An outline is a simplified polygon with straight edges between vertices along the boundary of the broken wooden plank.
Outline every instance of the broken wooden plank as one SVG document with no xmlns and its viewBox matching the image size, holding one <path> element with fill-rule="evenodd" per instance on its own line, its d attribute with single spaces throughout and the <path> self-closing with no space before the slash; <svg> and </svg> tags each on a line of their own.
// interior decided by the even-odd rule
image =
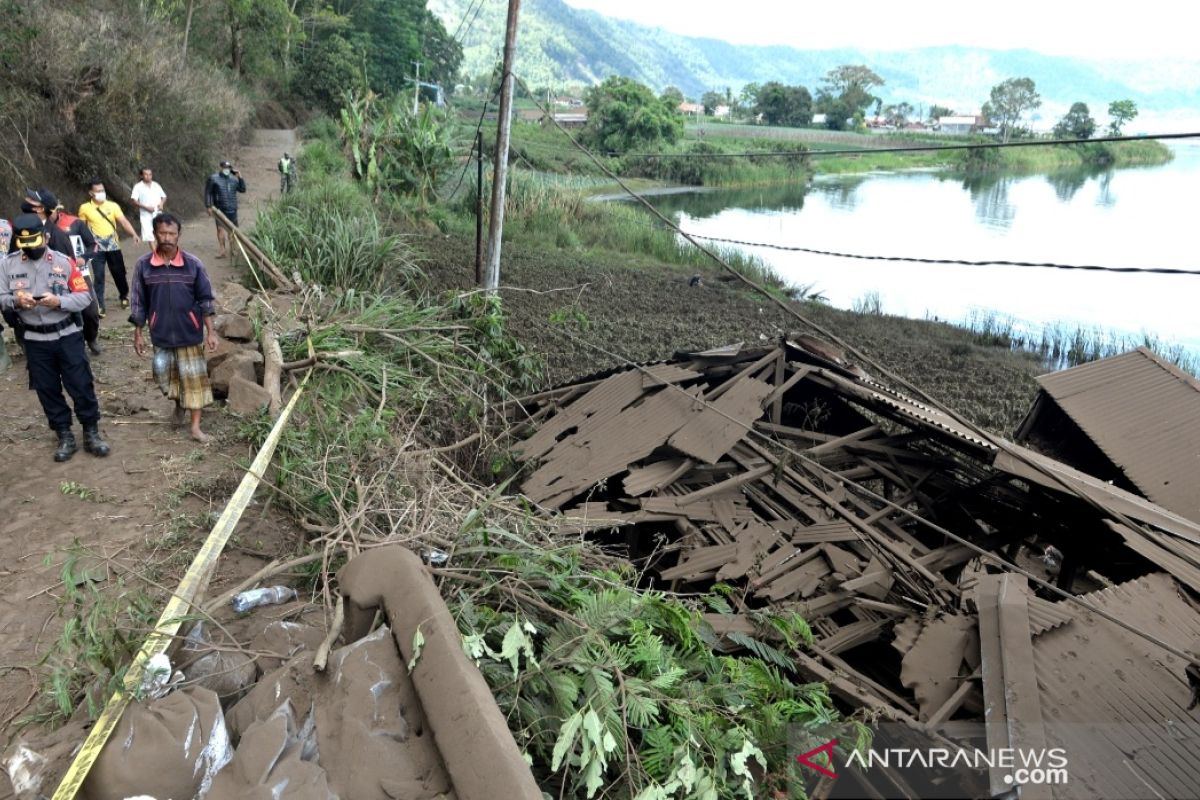
<svg viewBox="0 0 1200 800">
<path fill-rule="evenodd" d="M 577 434 L 554 447 L 549 457 L 522 485 L 522 490 L 532 501 L 549 505 L 548 500 L 553 497 L 555 508 L 589 486 L 625 470 L 629 464 L 644 459 L 688 420 L 691 405 L 704 387 L 700 385 L 684 390 L 667 387 L 646 398 L 640 405 L 632 406 L 590 430 L 587 434 Z"/>
<path fill-rule="evenodd" d="M 902 659 L 900 677 L 902 685 L 911 690 L 918 703 L 920 720 L 926 721 L 952 696 L 959 685 L 959 675 L 967 647 L 976 642 L 976 621 L 971 616 L 947 614 L 926 622 L 913 645 Z"/>
<path fill-rule="evenodd" d="M 768 352 L 763 356 L 749 365 L 705 395 L 705 401 L 715 401 L 747 379 L 752 375 L 770 364 L 781 355 L 781 351 L 777 348 Z"/>
<path fill-rule="evenodd" d="M 738 382 L 730 391 L 711 403 L 705 403 L 702 411 L 691 418 L 668 439 L 667 444 L 682 453 L 709 464 L 715 463 L 737 443 L 748 435 L 752 422 L 762 416 L 762 401 L 770 392 L 770 385 L 752 378 L 747 378 Z"/>
<path fill-rule="evenodd" d="M 622 480 L 626 493 L 631 497 L 638 497 L 661 488 L 677 481 L 693 467 L 694 463 L 691 459 L 681 458 L 668 458 L 639 467 L 632 468 Z"/>
</svg>

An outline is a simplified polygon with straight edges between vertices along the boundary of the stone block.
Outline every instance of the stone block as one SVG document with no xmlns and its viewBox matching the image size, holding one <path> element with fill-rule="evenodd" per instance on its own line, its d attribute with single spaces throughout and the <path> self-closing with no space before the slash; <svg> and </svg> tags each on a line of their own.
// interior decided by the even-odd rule
<svg viewBox="0 0 1200 800">
<path fill-rule="evenodd" d="M 221 314 L 216 317 L 214 326 L 219 334 L 225 338 L 233 340 L 248 341 L 255 339 L 254 329 L 250 320 L 245 317 L 233 314 Z"/>
<path fill-rule="evenodd" d="M 255 351 L 240 350 L 233 353 L 210 372 L 210 380 L 214 393 L 220 396 L 228 396 L 230 380 L 238 375 L 248 381 L 257 382 L 257 376 L 256 365 L 264 362 L 261 354 Z"/>
<path fill-rule="evenodd" d="M 223 314 L 242 314 L 245 310 L 252 297 L 252 292 L 236 282 L 228 281 L 217 290 L 216 297 L 218 313 Z"/>
<path fill-rule="evenodd" d="M 271 398 L 269 392 L 259 385 L 240 376 L 235 375 L 229 382 L 228 401 L 228 407 L 233 413 L 243 416 L 255 415 L 262 409 L 268 407 Z"/>
</svg>

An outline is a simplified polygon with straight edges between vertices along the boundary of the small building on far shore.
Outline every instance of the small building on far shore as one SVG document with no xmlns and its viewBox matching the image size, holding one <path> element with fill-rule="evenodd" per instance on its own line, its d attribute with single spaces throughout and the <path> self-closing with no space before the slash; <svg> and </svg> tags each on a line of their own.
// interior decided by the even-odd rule
<svg viewBox="0 0 1200 800">
<path fill-rule="evenodd" d="M 985 121 L 981 115 L 963 116 L 947 116 L 939 117 L 935 123 L 934 130 L 944 134 L 967 134 L 975 132 L 984 127 Z"/>
</svg>

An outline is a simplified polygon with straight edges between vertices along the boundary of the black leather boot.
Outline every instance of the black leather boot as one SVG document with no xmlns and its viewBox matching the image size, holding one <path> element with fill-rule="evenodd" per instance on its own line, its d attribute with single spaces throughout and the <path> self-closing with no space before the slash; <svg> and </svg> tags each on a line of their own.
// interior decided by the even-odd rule
<svg viewBox="0 0 1200 800">
<path fill-rule="evenodd" d="M 95 457 L 105 457 L 109 455 L 110 451 L 109 445 L 105 442 L 100 433 L 96 424 L 84 427 L 84 449 Z"/>
<path fill-rule="evenodd" d="M 65 429 L 57 432 L 59 439 L 57 448 L 54 455 L 54 460 L 61 463 L 70 460 L 77 450 L 77 444 L 73 433 L 71 429 Z"/>
</svg>

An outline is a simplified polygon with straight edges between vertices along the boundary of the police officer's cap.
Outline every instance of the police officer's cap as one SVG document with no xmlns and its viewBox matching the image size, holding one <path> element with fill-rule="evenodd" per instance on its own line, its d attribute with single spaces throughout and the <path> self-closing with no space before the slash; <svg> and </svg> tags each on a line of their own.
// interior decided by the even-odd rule
<svg viewBox="0 0 1200 800">
<path fill-rule="evenodd" d="M 18 248 L 35 248 L 41 246 L 44 241 L 44 226 L 42 220 L 35 214 L 22 214 L 13 219 L 13 230 L 14 240 Z"/>
</svg>

